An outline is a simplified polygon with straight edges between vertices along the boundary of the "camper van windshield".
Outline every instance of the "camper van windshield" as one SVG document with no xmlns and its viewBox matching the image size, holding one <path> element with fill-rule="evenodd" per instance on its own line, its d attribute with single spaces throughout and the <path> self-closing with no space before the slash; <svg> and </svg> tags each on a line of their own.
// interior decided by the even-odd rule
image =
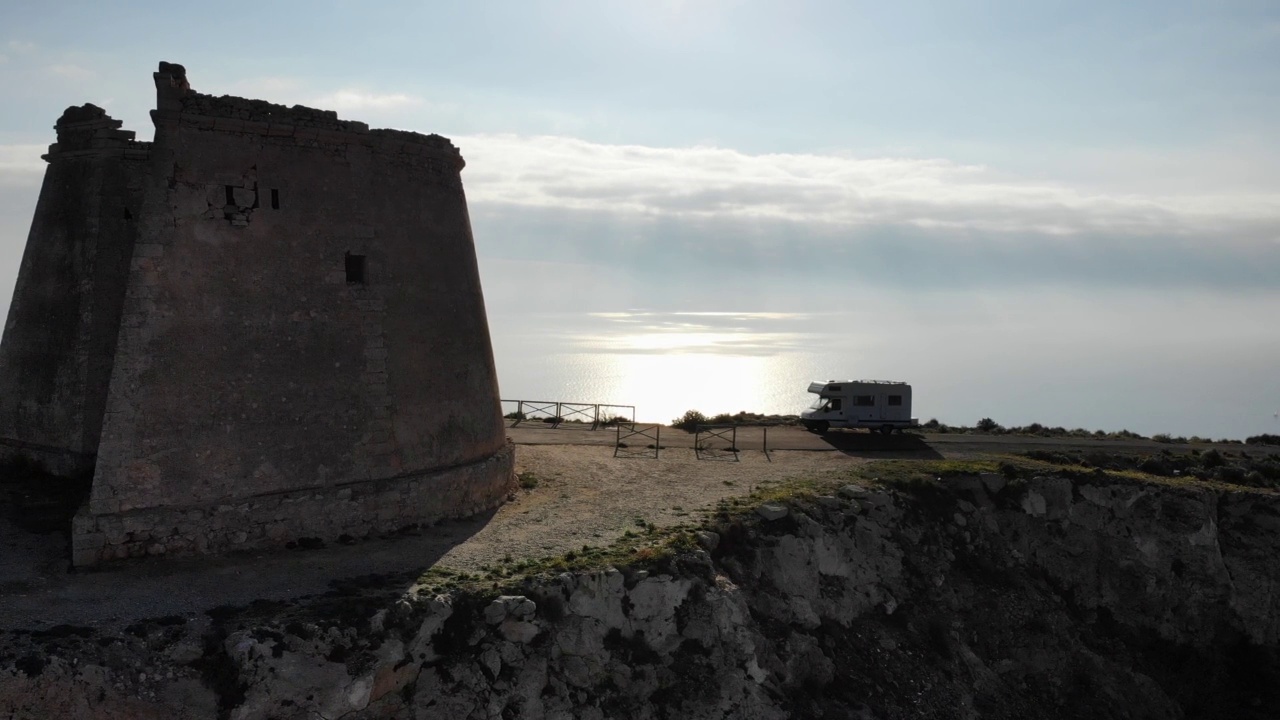
<svg viewBox="0 0 1280 720">
<path fill-rule="evenodd" d="M 812 404 L 809 409 L 814 410 L 819 410 L 823 409 L 828 401 L 828 398 L 818 397 Z"/>
</svg>

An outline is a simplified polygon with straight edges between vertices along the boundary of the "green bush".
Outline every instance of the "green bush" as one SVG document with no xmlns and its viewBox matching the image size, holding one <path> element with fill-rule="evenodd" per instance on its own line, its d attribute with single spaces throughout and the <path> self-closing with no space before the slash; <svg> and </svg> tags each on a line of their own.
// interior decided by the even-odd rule
<svg viewBox="0 0 1280 720">
<path fill-rule="evenodd" d="M 1250 445 L 1280 445 L 1280 435 L 1268 434 L 1262 434 L 1249 437 L 1243 442 Z"/>
<path fill-rule="evenodd" d="M 1003 429 L 1002 426 L 991 418 L 982 418 L 977 424 L 977 429 L 983 432 L 995 432 Z"/>
<path fill-rule="evenodd" d="M 695 410 L 688 410 L 679 418 L 674 419 L 671 423 L 671 427 L 681 429 L 687 432 L 695 432 L 698 425 L 704 424 L 708 424 L 708 419 L 702 412 Z"/>
<path fill-rule="evenodd" d="M 1224 466 L 1226 462 L 1221 453 L 1215 449 L 1211 449 L 1200 454 L 1200 463 L 1203 468 L 1208 469 L 1218 468 Z"/>
</svg>

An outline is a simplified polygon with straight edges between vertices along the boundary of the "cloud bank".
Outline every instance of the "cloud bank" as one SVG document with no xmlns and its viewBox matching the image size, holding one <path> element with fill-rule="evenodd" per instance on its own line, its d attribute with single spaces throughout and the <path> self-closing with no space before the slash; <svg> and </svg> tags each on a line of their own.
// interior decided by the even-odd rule
<svg viewBox="0 0 1280 720">
<path fill-rule="evenodd" d="M 1252 194 L 1133 195 L 1091 193 L 1067 186 L 1008 177 L 989 168 L 936 159 L 862 158 L 838 155 L 784 154 L 752 155 L 730 149 L 709 147 L 669 148 L 600 144 L 567 137 L 499 135 L 479 135 L 456 138 L 468 158 L 467 187 L 473 201 L 533 207 L 632 213 L 651 216 L 769 220 L 844 226 L 894 226 L 1005 235 L 1012 234 L 1058 237 L 1094 233 L 1140 236 L 1188 236 L 1213 233 L 1233 242 L 1280 241 L 1280 195 Z"/>
<path fill-rule="evenodd" d="M 346 112 L 363 111 L 382 111 L 395 110 L 419 106 L 423 104 L 421 98 L 402 93 L 377 93 L 359 90 L 347 89 L 323 95 L 308 103 L 316 107 Z"/>
</svg>

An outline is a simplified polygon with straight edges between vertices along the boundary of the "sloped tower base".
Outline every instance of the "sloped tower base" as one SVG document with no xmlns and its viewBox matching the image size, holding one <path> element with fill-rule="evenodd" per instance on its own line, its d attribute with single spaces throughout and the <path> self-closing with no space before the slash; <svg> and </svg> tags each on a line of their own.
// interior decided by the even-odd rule
<svg viewBox="0 0 1280 720">
<path fill-rule="evenodd" d="M 368 128 L 329 112 L 191 92 L 182 66 L 162 63 L 156 77 L 155 142 L 138 143 L 100 110 L 61 121 L 0 352 L 0 377 L 40 375 L 38 383 L 19 379 L 0 401 L 0 444 L 96 459 L 92 496 L 73 524 L 73 561 L 77 566 L 142 555 L 183 555 L 280 546 L 305 538 L 354 538 L 481 512 L 502 502 L 514 484 L 512 451 L 506 440 L 457 148 L 440 136 Z M 69 300 L 60 287 L 79 289 Z"/>
</svg>

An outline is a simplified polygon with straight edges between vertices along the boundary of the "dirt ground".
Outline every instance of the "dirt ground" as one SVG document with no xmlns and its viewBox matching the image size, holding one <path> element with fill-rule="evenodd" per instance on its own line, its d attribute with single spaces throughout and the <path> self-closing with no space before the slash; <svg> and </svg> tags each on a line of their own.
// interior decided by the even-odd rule
<svg viewBox="0 0 1280 720">
<path fill-rule="evenodd" d="M 34 533 L 19 527 L 10 508 L 0 506 L 0 628 L 46 628 L 57 625 L 120 626 L 142 618 L 198 614 L 219 605 L 241 605 L 257 600 L 287 600 L 327 592 L 335 580 L 368 575 L 394 576 L 407 589 L 418 575 L 435 566 L 469 571 L 510 559 L 534 559 L 592 546 L 608 545 L 643 522 L 663 527 L 694 520 L 697 512 L 728 496 L 742 495 L 771 480 L 841 471 L 863 461 L 836 451 L 746 451 L 700 460 L 692 448 L 661 449 L 659 458 L 615 458 L 611 445 L 519 445 L 515 463 L 526 484 L 507 504 L 484 516 L 443 523 L 419 533 L 309 550 L 264 551 L 234 556 L 133 562 L 93 571 L 68 571 L 66 536 L 58 532 Z"/>
<path fill-rule="evenodd" d="M 572 445 L 520 445 L 516 455 L 517 473 L 534 488 L 519 491 L 514 500 L 504 505 L 481 531 L 440 558 L 441 566 L 468 570 L 497 562 L 505 556 L 530 557 L 559 554 L 569 550 L 612 543 L 628 530 L 649 523 L 662 528 L 691 521 L 701 509 L 713 508 L 720 499 L 748 494 L 762 484 L 794 477 L 834 474 L 866 461 L 836 452 L 776 451 L 768 454 L 750 451 L 720 455 L 715 459 L 699 459 L 691 448 L 667 448 L 657 458 L 615 458 L 611 447 Z"/>
<path fill-rule="evenodd" d="M 514 427 L 507 431 L 517 445 L 516 466 L 526 485 L 507 504 L 483 516 L 441 524 L 418 533 L 308 550 L 265 551 L 234 556 L 136 562 L 88 572 L 69 572 L 66 534 L 56 532 L 34 533 L 15 522 L 15 508 L 0 502 L 0 628 L 46 628 L 57 625 L 119 626 L 138 619 L 181 614 L 196 615 L 219 605 L 242 605 L 257 600 L 287 600 L 325 593 L 336 580 L 378 574 L 409 586 L 423 572 L 434 566 L 471 571 L 506 560 L 534 559 L 613 542 L 625 532 L 647 523 L 663 527 L 696 520 L 699 512 L 730 496 L 745 495 L 763 484 L 792 477 L 841 473 L 874 459 L 958 457 L 1045 448 L 1154 454 L 1167 447 L 1182 453 L 1186 449 L 1144 441 L 974 436 L 881 436 L 864 433 L 831 433 L 820 437 L 796 428 L 770 428 L 766 446 L 763 429 L 742 430 L 736 439 L 739 454 L 726 453 L 727 439 L 712 439 L 703 445 L 720 451 L 699 459 L 693 435 L 664 428 L 657 459 L 645 436 L 630 438 L 624 450 L 638 457 L 614 457 L 615 431 L 578 428 Z"/>
</svg>

